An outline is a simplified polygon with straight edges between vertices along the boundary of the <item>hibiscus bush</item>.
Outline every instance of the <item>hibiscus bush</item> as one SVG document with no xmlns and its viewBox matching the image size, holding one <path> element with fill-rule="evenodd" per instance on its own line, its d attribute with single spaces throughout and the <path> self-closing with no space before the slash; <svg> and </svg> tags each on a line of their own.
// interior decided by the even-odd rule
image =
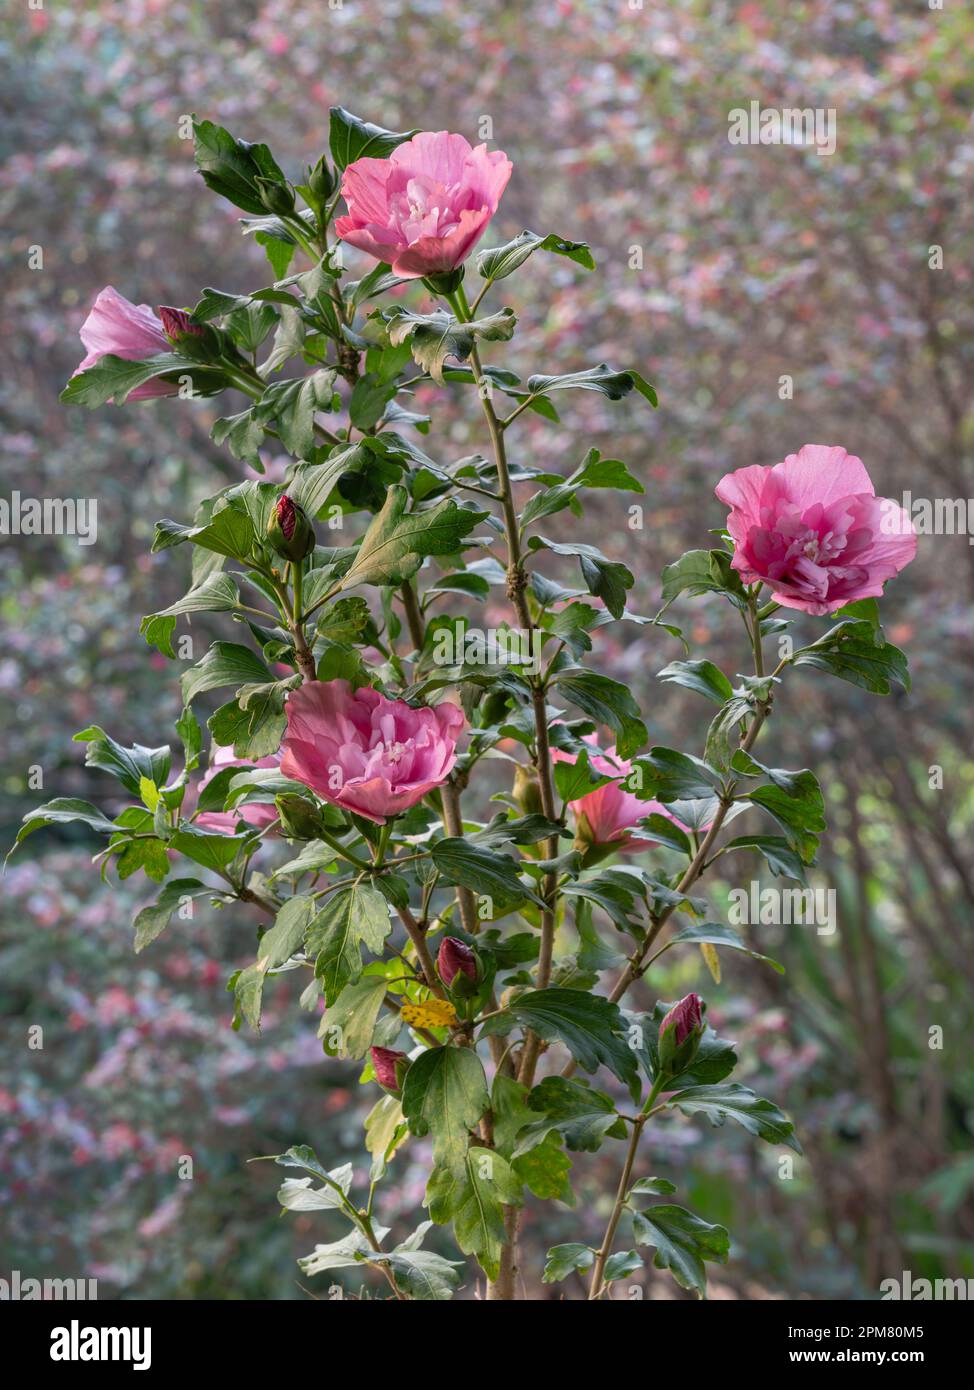
<svg viewBox="0 0 974 1390">
<path fill-rule="evenodd" d="M 698 993 L 632 1012 L 627 995 L 665 952 L 700 952 L 716 985 L 722 951 L 757 953 L 700 896 L 701 879 L 718 859 L 724 881 L 761 859 L 774 877 L 803 884 L 826 822 L 816 775 L 760 763 L 757 738 L 768 719 L 794 719 L 784 687 L 797 666 L 880 695 L 909 685 L 905 655 L 884 637 L 877 599 L 916 549 L 909 518 L 876 493 L 863 463 L 840 447 L 811 444 L 715 480 L 727 526 L 663 570 L 661 611 L 640 615 L 626 605 L 633 569 L 602 554 L 585 524 L 589 493 L 611 497 L 637 569 L 639 536 L 651 522 L 639 469 L 568 439 L 557 473 L 517 445 L 526 412 L 555 432 L 563 392 L 587 392 L 652 411 L 657 393 L 632 364 L 520 371 L 494 360 L 518 327 L 501 282 L 561 258 L 579 275 L 598 273 L 586 243 L 526 230 L 508 243 L 476 251 L 513 172 L 507 156 L 456 134 L 388 130 L 333 108 L 328 149 L 293 186 L 270 151 L 206 120 L 194 120 L 196 164 L 208 188 L 244 212 L 243 230 L 267 252 L 269 283 L 247 291 L 204 289 L 193 307 L 137 305 L 106 287 L 81 330 L 87 353 L 62 398 L 89 408 L 166 395 L 173 410 L 231 391 L 239 400 L 211 429 L 241 473 L 188 518 L 157 522 L 153 551 L 190 550 L 192 581 L 184 598 L 143 618 L 142 637 L 179 675 L 183 705 L 175 745 L 124 747 L 96 724 L 79 732 L 89 765 L 115 776 L 128 802 L 118 813 L 69 797 L 30 810 L 18 840 L 44 825 L 77 821 L 105 837 L 103 874 L 144 875 L 160 888 L 134 920 L 137 952 L 207 899 L 260 919 L 253 959 L 230 977 L 235 1026 L 259 1029 L 266 981 L 293 978 L 296 1003 L 314 1017 L 324 1055 L 361 1062 L 361 1083 L 376 1094 L 364 1128 L 362 1164 L 337 1165 L 302 1141 L 280 1154 L 282 1207 L 321 1215 L 323 1240 L 300 1262 L 305 1275 L 339 1273 L 373 1296 L 443 1300 L 478 1279 L 489 1299 L 518 1298 L 518 1228 L 526 1199 L 571 1207 L 573 1155 L 614 1152 L 619 1182 L 601 1241 L 552 1244 L 542 1278 L 600 1300 L 648 1261 L 703 1297 L 708 1265 L 729 1259 L 730 1232 L 684 1202 L 679 1173 L 656 1172 L 645 1147 L 645 1127 L 699 1114 L 781 1149 L 778 1178 L 788 1178 L 801 1147 L 792 1118 L 733 1078 L 736 1046 L 715 1034 Z M 630 688 L 597 669 L 602 632 L 654 631 L 668 656 L 658 678 L 715 707 L 702 749 L 655 745 Z M 739 631 L 747 672 L 729 674 L 695 650 L 667 611 L 677 598 L 716 594 Z M 383 1185 L 404 1147 L 426 1140 L 430 1157 L 424 1204 L 411 1234 L 393 1242 L 383 1220 Z M 430 414 L 441 394 L 482 415 L 484 452 L 453 459 Z M 192 621 L 194 613 L 222 614 L 228 635 L 198 653 Z M 267 451 L 291 457 L 284 482 L 265 480 Z M 453 1249 L 445 1256 L 433 1225 L 451 1228 Z M 564 535 L 568 512 L 584 539 Z"/>
</svg>

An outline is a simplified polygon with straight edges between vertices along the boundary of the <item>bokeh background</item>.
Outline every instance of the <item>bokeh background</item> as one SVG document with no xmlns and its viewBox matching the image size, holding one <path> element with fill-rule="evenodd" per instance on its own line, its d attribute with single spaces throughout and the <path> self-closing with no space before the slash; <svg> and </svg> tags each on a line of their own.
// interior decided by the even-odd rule
<svg viewBox="0 0 974 1390">
<path fill-rule="evenodd" d="M 638 369 L 659 387 L 659 411 L 578 393 L 559 431 L 527 415 L 521 447 L 556 467 L 575 466 L 590 441 L 628 462 L 646 484 L 646 529 L 629 531 L 618 494 L 587 512 L 589 537 L 639 572 L 633 608 L 655 612 L 659 569 L 724 520 L 712 486 L 726 469 L 776 461 L 806 442 L 840 443 L 864 459 L 882 493 L 933 499 L 972 496 L 974 21 L 961 5 L 882 0 L 741 3 L 608 0 L 316 0 L 46 0 L 38 10 L 16 0 L 0 22 L 4 111 L 1 159 L 4 495 L 98 497 L 99 543 L 0 537 L 3 848 L 26 810 L 53 795 L 81 795 L 110 806 L 112 790 L 69 736 L 94 721 L 123 741 L 162 742 L 178 710 L 175 673 L 138 638 L 139 619 L 185 591 L 182 552 L 147 555 L 155 518 L 181 517 L 240 470 L 207 439 L 218 405 L 165 402 L 87 413 L 58 406 L 57 392 L 81 356 L 76 329 L 105 283 L 141 303 L 193 304 L 202 285 L 242 291 L 268 282 L 261 251 L 240 238 L 235 210 L 203 189 L 178 123 L 194 110 L 272 148 L 292 178 L 324 148 L 331 103 L 395 129 L 450 127 L 475 138 L 485 115 L 516 170 L 491 236 L 503 240 L 526 227 L 591 242 L 599 275 L 542 256 L 504 286 L 521 319 L 515 363 L 529 373 L 609 362 Z M 824 786 L 831 821 L 815 882 L 838 889 L 840 930 L 757 927 L 753 942 L 788 966 L 786 975 L 728 961 L 718 988 L 693 954 L 654 978 L 661 998 L 700 987 L 722 1032 L 739 1040 L 742 1078 L 797 1115 L 808 1158 L 780 1182 L 774 1152 L 688 1122 L 649 1132 L 655 1170 L 676 1179 L 687 1203 L 737 1236 L 732 1263 L 714 1272 L 718 1297 L 874 1298 L 885 1276 L 974 1277 L 974 1073 L 970 1045 L 974 975 L 974 765 L 970 706 L 974 549 L 967 535 L 933 536 L 883 602 L 888 635 L 910 654 L 914 694 L 882 700 L 835 681 L 793 673 L 766 745 L 778 766 L 814 766 Z M 293 1257 L 341 1234 L 326 1215 L 278 1218 L 273 1170 L 244 1160 L 305 1140 L 332 1162 L 359 1154 L 363 1104 L 351 1069 L 324 1059 L 286 979 L 272 998 L 261 1038 L 232 1032 L 225 977 L 252 954 L 254 923 L 228 911 L 177 924 L 141 958 L 131 954 L 130 918 L 153 891 L 143 878 L 110 889 L 98 880 L 84 836 L 67 829 L 40 834 L 12 860 L 0 887 L 0 1274 L 96 1276 L 101 1297 L 305 1298 Z M 663 632 L 625 626 L 600 649 L 609 669 L 640 697 L 654 738 L 692 748 L 704 729 L 703 701 L 652 679 L 680 650 Z M 835 108 L 838 152 L 729 145 L 726 113 L 755 99 L 764 105 Z M 525 1220 L 529 1266 L 554 1242 L 600 1235 L 618 1158 L 578 1156 L 578 1211 Z M 678 608 L 694 643 L 734 675 L 746 658 L 725 606 L 697 598 Z M 422 1200 L 423 1150 L 399 1157 L 380 1219 L 403 1228 Z M 447 459 L 483 445 L 459 402 L 423 445 Z M 670 1296 L 667 1276 L 648 1276 L 649 1296 Z M 194 1180 L 176 1179 L 180 1154 L 194 1156 Z M 28 767 L 43 769 L 43 791 L 27 790 Z M 25 1044 L 34 1024 L 44 1026 L 43 1051 Z"/>
</svg>

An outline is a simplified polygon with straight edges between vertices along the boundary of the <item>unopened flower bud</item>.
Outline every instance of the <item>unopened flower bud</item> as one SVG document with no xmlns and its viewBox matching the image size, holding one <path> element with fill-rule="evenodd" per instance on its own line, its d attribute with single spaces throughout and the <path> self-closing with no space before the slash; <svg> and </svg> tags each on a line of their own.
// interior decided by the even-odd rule
<svg viewBox="0 0 974 1390">
<path fill-rule="evenodd" d="M 311 841 L 319 838 L 322 828 L 322 818 L 317 808 L 307 797 L 294 793 L 282 793 L 276 797 L 275 802 L 283 834 L 286 838 Z"/>
<path fill-rule="evenodd" d="M 285 492 L 279 499 L 271 516 L 267 532 L 268 542 L 279 555 L 293 562 L 301 562 L 315 547 L 314 529 L 304 512 Z"/>
<path fill-rule="evenodd" d="M 307 183 L 308 189 L 320 203 L 324 203 L 334 193 L 336 186 L 336 178 L 326 161 L 323 154 L 308 172 Z"/>
<path fill-rule="evenodd" d="M 445 937 L 440 946 L 437 958 L 437 970 L 443 982 L 447 987 L 451 987 L 459 973 L 476 983 L 480 974 L 479 961 L 474 951 L 462 941 L 452 937 Z"/>
<path fill-rule="evenodd" d="M 372 1063 L 378 1083 L 386 1090 L 397 1097 L 401 1094 L 402 1086 L 409 1063 L 408 1057 L 403 1051 L 374 1046 L 370 1050 Z"/>
<path fill-rule="evenodd" d="M 255 180 L 261 201 L 268 211 L 279 216 L 287 216 L 294 211 L 295 200 L 293 190 L 285 183 L 257 176 Z"/>
<path fill-rule="evenodd" d="M 158 311 L 166 335 L 172 343 L 177 343 L 182 336 L 187 335 L 198 338 L 204 336 L 204 326 L 195 322 L 189 312 L 170 306 L 159 306 Z"/>
<path fill-rule="evenodd" d="M 697 994 L 691 992 L 670 1009 L 660 1024 L 659 1035 L 659 1071 L 675 1075 L 684 1070 L 696 1055 L 704 1030 L 702 1002 Z"/>
<path fill-rule="evenodd" d="M 464 267 L 460 265 L 449 271 L 435 272 L 423 277 L 423 283 L 433 294 L 445 296 L 454 294 L 459 288 L 464 278 Z"/>
<path fill-rule="evenodd" d="M 521 764 L 516 767 L 512 796 L 515 802 L 523 814 L 528 815 L 541 813 L 543 809 L 540 787 L 536 774 L 530 769 Z"/>
</svg>

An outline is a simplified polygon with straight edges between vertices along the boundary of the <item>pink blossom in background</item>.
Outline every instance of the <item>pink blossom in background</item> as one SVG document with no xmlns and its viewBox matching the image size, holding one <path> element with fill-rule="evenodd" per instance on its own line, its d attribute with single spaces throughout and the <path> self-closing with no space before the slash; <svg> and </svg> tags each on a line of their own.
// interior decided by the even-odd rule
<svg viewBox="0 0 974 1390">
<path fill-rule="evenodd" d="M 595 773 L 615 779 L 568 804 L 575 818 L 577 839 L 586 843 L 601 846 L 611 845 L 618 851 L 640 852 L 651 842 L 651 832 L 640 830 L 640 837 L 631 834 L 642 819 L 654 813 L 662 814 L 682 829 L 687 829 L 662 803 L 655 800 L 641 800 L 623 787 L 622 783 L 633 770 L 633 763 L 618 756 L 613 746 L 604 753 L 599 751 L 595 735 L 588 735 L 584 742 L 594 745 L 589 754 L 589 764 Z M 574 762 L 574 757 L 563 750 L 552 748 L 553 761 Z"/>
<path fill-rule="evenodd" d="M 445 780 L 456 761 L 456 741 L 465 721 L 460 708 L 446 701 L 433 708 L 416 708 L 400 700 L 390 700 L 369 686 L 353 691 L 348 681 L 308 682 L 289 695 L 286 706 L 287 728 L 282 745 L 281 773 L 310 787 L 323 798 L 379 824 L 408 809 Z"/>
<path fill-rule="evenodd" d="M 88 353 L 73 375 L 91 368 L 104 356 L 111 354 L 127 360 L 140 360 L 171 350 L 171 344 L 165 333 L 162 322 L 148 305 L 135 305 L 109 285 L 99 293 L 91 310 L 80 330 L 81 340 Z M 154 379 L 134 389 L 126 399 L 133 401 L 176 394 L 179 388 L 176 384 Z"/>
<path fill-rule="evenodd" d="M 235 834 L 239 817 L 255 829 L 262 830 L 278 818 L 276 807 L 271 803 L 255 803 L 246 804 L 231 812 L 221 812 L 211 811 L 200 814 L 194 823 L 202 829 L 220 833 Z M 232 766 L 255 767 L 265 769 L 275 769 L 279 766 L 280 754 L 270 755 L 255 762 L 235 756 L 232 747 L 213 746 L 208 770 L 201 779 L 196 792 L 197 797 L 221 769 Z"/>
<path fill-rule="evenodd" d="M 395 148 L 387 159 L 363 157 L 344 171 L 341 190 L 348 212 L 334 224 L 340 238 L 388 264 L 398 276 L 410 279 L 452 270 L 467 258 L 482 235 L 497 208 L 512 171 L 512 163 L 502 151 L 488 151 L 485 144 L 472 148 L 462 135 L 443 132 L 424 132 Z"/>
<path fill-rule="evenodd" d="M 875 496 L 873 484 L 861 460 L 838 446 L 808 445 L 772 467 L 754 465 L 726 474 L 716 486 L 717 497 L 731 508 L 727 528 L 736 546 L 732 563 L 745 583 L 765 582 L 781 605 L 821 616 L 855 600 L 882 595 L 884 584 L 915 557 L 917 540 L 908 516 L 896 503 Z"/>
</svg>

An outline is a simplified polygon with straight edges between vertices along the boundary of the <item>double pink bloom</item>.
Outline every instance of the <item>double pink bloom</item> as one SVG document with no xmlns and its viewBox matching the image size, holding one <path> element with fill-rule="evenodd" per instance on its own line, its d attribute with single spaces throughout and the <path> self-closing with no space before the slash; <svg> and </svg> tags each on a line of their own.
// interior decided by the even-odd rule
<svg viewBox="0 0 974 1390">
<path fill-rule="evenodd" d="M 446 701 L 433 708 L 416 708 L 400 700 L 391 700 L 368 686 L 353 691 L 348 681 L 339 679 L 328 682 L 308 681 L 289 696 L 286 707 L 287 729 L 282 745 L 281 773 L 308 786 L 326 800 L 379 824 L 417 804 L 424 796 L 445 781 L 456 760 L 456 741 L 465 721 L 461 709 Z"/>
<path fill-rule="evenodd" d="M 825 616 L 853 601 L 882 595 L 884 584 L 915 557 L 917 542 L 909 517 L 896 503 L 875 496 L 873 484 L 861 460 L 840 447 L 808 445 L 772 467 L 754 465 L 725 475 L 716 487 L 717 496 L 731 508 L 727 526 L 736 547 L 732 564 L 746 584 L 765 583 L 781 605 Z"/>
<path fill-rule="evenodd" d="M 409 279 L 452 271 L 468 257 L 495 213 L 513 168 L 509 159 L 501 151 L 488 151 L 485 144 L 473 149 L 462 135 L 443 132 L 424 132 L 395 148 L 387 159 L 363 157 L 344 171 L 341 190 L 348 212 L 334 224 L 339 237 L 391 266 L 396 275 Z"/>
</svg>

